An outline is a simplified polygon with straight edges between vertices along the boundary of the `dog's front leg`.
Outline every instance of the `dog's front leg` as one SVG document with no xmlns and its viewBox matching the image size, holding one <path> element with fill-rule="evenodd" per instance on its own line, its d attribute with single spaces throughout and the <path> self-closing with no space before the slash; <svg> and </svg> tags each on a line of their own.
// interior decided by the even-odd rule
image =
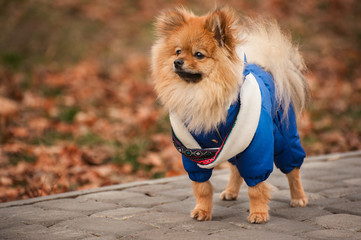
<svg viewBox="0 0 361 240">
<path fill-rule="evenodd" d="M 265 182 L 261 182 L 256 185 L 256 186 L 248 188 L 248 193 L 250 201 L 250 213 L 248 219 L 250 223 L 263 223 L 269 220 L 269 216 L 268 212 L 269 208 L 267 204 L 271 198 L 270 194 L 270 190 L 266 183 Z"/>
<path fill-rule="evenodd" d="M 243 182 L 243 178 L 241 177 L 239 172 L 236 166 L 232 164 L 231 163 L 230 170 L 230 178 L 226 188 L 221 194 L 220 196 L 222 200 L 236 200 L 238 197 L 241 186 Z"/>
<path fill-rule="evenodd" d="M 210 182 L 211 181 L 201 182 L 194 182 L 196 181 L 192 182 L 193 191 L 196 198 L 196 205 L 194 209 L 193 209 L 191 213 L 191 217 L 196 219 L 200 221 L 207 221 L 212 219 L 213 197 L 213 188 Z"/>
<path fill-rule="evenodd" d="M 291 199 L 291 206 L 296 207 L 304 207 L 308 204 L 308 200 L 304 192 L 304 190 L 301 181 L 299 170 L 299 168 L 294 168 L 292 171 L 287 174 L 286 175 L 288 179 L 290 189 Z"/>
</svg>

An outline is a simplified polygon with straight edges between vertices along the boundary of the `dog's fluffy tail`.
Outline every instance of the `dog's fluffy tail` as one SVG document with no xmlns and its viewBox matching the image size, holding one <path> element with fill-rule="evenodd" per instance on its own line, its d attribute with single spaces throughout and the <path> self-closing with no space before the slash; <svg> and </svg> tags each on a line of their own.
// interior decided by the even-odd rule
<svg viewBox="0 0 361 240">
<path fill-rule="evenodd" d="M 292 104 L 297 115 L 302 112 L 310 98 L 309 90 L 307 82 L 303 74 L 305 73 L 306 67 L 303 59 L 299 52 L 297 47 L 292 44 L 289 36 L 283 33 L 278 25 L 275 21 L 257 20 L 245 19 L 242 31 L 241 40 L 241 49 L 245 52 L 248 63 L 255 63 L 261 66 L 272 74 L 274 79 L 276 90 L 276 99 L 278 103 L 287 114 L 290 104 Z"/>
</svg>

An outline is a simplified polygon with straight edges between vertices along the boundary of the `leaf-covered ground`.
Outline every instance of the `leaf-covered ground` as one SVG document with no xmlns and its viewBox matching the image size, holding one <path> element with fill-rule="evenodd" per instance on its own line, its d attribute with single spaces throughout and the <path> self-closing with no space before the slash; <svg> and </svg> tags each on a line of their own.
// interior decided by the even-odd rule
<svg viewBox="0 0 361 240">
<path fill-rule="evenodd" d="M 0 202 L 146 179 L 185 174 L 178 154 L 171 143 L 168 116 L 156 100 L 149 72 L 149 52 L 154 39 L 152 23 L 161 9 L 183 4 L 201 15 L 214 7 L 213 1 L 120 0 L 55 0 L 51 1 L 31 0 L 14 1 L 0 0 Z M 361 14 L 361 3 L 356 0 L 307 0 L 303 1 L 271 0 L 233 0 L 225 1 L 243 14 L 276 18 L 284 29 L 288 29 L 304 55 L 309 69 L 307 76 L 312 92 L 312 102 L 300 120 L 299 125 L 302 141 L 308 155 L 355 150 L 361 148 Z"/>
</svg>

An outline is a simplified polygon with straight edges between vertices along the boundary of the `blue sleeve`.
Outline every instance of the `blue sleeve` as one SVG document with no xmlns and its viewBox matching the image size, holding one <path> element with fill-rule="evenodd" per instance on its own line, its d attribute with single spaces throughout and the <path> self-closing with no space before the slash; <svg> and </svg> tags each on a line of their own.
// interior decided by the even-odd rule
<svg viewBox="0 0 361 240">
<path fill-rule="evenodd" d="M 256 132 L 249 146 L 241 153 L 236 156 L 236 165 L 241 175 L 244 179 L 248 186 L 254 186 L 267 179 L 273 170 L 274 145 L 273 132 L 272 107 L 272 95 L 270 91 L 269 86 L 262 81 L 259 75 L 263 70 L 256 65 L 250 65 L 250 67 L 254 67 L 256 71 L 254 75 L 258 83 L 261 92 L 262 100 L 261 112 Z M 269 74 L 262 77 L 266 79 L 268 83 L 272 81 L 272 76 Z"/>
<path fill-rule="evenodd" d="M 212 174 L 213 168 L 211 169 L 202 168 L 198 167 L 197 163 L 196 163 L 192 161 L 186 157 L 182 155 L 182 157 L 183 165 L 188 174 L 189 178 L 193 181 L 200 182 L 204 182 L 210 179 L 210 178 Z"/>
<path fill-rule="evenodd" d="M 275 124 L 274 126 L 275 142 L 275 158 L 274 160 L 276 167 L 280 169 L 285 174 L 291 172 L 295 167 L 300 168 L 306 155 L 304 150 L 301 144 L 297 128 L 296 118 L 292 104 L 289 109 L 287 123 L 282 116 L 283 112 L 280 110 L 274 120 Z"/>
<path fill-rule="evenodd" d="M 273 122 L 270 113 L 271 112 L 262 106 L 261 114 L 256 132 L 253 139 L 251 143 L 246 150 L 236 156 L 236 165 L 241 175 L 244 179 L 247 185 L 251 187 L 256 185 L 260 182 L 265 181 L 269 176 L 273 170 L 273 156 L 274 152 L 273 131 Z"/>
</svg>

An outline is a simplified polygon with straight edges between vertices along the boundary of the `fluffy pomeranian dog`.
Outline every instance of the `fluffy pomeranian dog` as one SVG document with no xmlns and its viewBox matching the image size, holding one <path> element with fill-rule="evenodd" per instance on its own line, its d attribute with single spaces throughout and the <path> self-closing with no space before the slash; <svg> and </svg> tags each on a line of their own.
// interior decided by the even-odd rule
<svg viewBox="0 0 361 240">
<path fill-rule="evenodd" d="M 156 19 L 156 31 L 158 38 L 152 49 L 152 74 L 155 81 L 155 89 L 161 103 L 169 110 L 174 145 L 182 155 L 183 164 L 191 180 L 197 205 L 191 212 L 191 217 L 200 220 L 212 220 L 213 190 L 210 180 L 213 168 L 222 162 L 227 161 L 231 163 L 230 179 L 226 188 L 221 194 L 222 200 L 236 200 L 242 183 L 246 181 L 250 202 L 250 213 L 248 219 L 250 223 L 263 223 L 269 219 L 268 208 L 270 197 L 270 188 L 265 181 L 273 170 L 273 164 L 287 175 L 291 196 L 291 205 L 295 207 L 304 207 L 309 203 L 302 186 L 299 171 L 306 154 L 301 146 L 296 124 L 296 117 L 306 105 L 309 97 L 308 87 L 304 77 L 305 65 L 297 47 L 293 46 L 287 35 L 283 34 L 275 21 L 255 20 L 239 16 L 230 7 L 222 7 L 202 16 L 195 16 L 192 12 L 182 8 L 165 11 Z"/>
</svg>

